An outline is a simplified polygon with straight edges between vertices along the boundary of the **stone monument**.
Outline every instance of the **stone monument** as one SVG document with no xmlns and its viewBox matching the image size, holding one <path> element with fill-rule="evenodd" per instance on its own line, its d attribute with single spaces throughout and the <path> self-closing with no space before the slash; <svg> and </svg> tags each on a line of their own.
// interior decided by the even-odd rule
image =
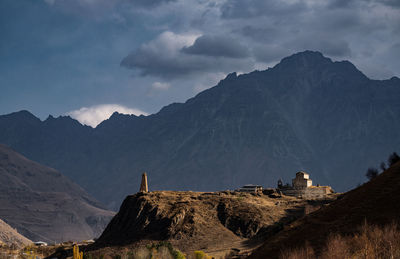
<svg viewBox="0 0 400 259">
<path fill-rule="evenodd" d="M 139 192 L 148 192 L 148 188 L 147 175 L 145 171 L 142 175 L 142 178 Z"/>
</svg>

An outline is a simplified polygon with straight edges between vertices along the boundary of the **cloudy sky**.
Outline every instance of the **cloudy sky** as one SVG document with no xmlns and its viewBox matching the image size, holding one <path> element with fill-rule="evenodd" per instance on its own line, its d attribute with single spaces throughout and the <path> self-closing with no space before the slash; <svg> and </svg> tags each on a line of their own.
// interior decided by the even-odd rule
<svg viewBox="0 0 400 259">
<path fill-rule="evenodd" d="M 50 114 L 56 116 L 68 114 L 86 124 L 95 125 L 116 110 L 124 113 L 143 114 L 154 113 L 171 102 L 182 102 L 199 92 L 214 85 L 229 73 L 235 71 L 243 73 L 272 66 L 285 56 L 308 49 L 320 51 L 335 60 L 349 60 L 368 76 L 375 79 L 385 79 L 400 75 L 400 0 L 167 0 L 0 0 L 0 115 L 25 109 L 44 119 Z"/>
</svg>

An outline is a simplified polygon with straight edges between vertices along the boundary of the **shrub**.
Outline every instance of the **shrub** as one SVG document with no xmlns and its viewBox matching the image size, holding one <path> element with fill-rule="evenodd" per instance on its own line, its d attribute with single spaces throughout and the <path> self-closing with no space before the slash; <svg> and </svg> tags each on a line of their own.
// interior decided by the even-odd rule
<svg viewBox="0 0 400 259">
<path fill-rule="evenodd" d="M 364 223 L 358 232 L 351 236 L 342 236 L 337 234 L 329 236 L 318 258 L 325 259 L 348 259 L 353 258 L 357 259 L 394 258 L 400 258 L 400 231 L 397 224 L 392 223 L 383 227 L 375 226 Z M 289 249 L 281 252 L 281 258 L 289 259 L 312 258 L 317 258 L 312 247 L 307 244 L 303 247 L 292 250 Z"/>
<path fill-rule="evenodd" d="M 393 152 L 389 157 L 388 159 L 388 163 L 389 167 L 393 165 L 397 162 L 400 161 L 400 156 L 395 152 Z"/>
<path fill-rule="evenodd" d="M 381 172 L 386 171 L 387 167 L 386 169 L 386 164 L 383 162 L 381 162 L 380 167 L 380 169 L 383 171 Z"/>
<path fill-rule="evenodd" d="M 313 249 L 309 244 L 307 241 L 306 244 L 302 247 L 295 249 L 290 249 L 281 251 L 280 259 L 311 259 L 315 258 L 315 253 Z"/>
<path fill-rule="evenodd" d="M 160 256 L 160 258 L 164 258 L 171 257 L 175 259 L 184 259 L 186 258 L 184 254 L 180 251 L 177 249 L 173 248 L 172 244 L 168 242 L 164 241 L 162 241 L 160 242 L 155 244 L 147 245 L 146 247 L 150 252 L 150 253 L 152 257 L 154 252 Z M 161 255 L 162 253 L 162 257 Z"/>
<path fill-rule="evenodd" d="M 370 180 L 371 180 L 377 177 L 378 175 L 378 170 L 374 168 L 370 167 L 371 168 L 368 168 L 366 175 L 366 177 Z"/>
<path fill-rule="evenodd" d="M 195 258 L 196 259 L 210 259 L 213 258 L 205 253 L 206 252 L 201 251 L 196 251 L 194 252 Z"/>
</svg>

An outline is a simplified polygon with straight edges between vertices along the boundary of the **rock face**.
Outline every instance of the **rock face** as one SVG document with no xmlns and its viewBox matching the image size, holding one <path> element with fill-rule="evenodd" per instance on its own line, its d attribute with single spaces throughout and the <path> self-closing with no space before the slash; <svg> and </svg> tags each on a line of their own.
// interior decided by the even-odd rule
<svg viewBox="0 0 400 259">
<path fill-rule="evenodd" d="M 0 247 L 2 243 L 8 246 L 13 246 L 13 245 L 19 248 L 27 245 L 33 242 L 20 234 L 14 229 L 0 219 Z"/>
<path fill-rule="evenodd" d="M 383 160 L 400 146 L 399 132 L 400 128 L 400 78 L 379 81 L 369 79 L 348 61 L 334 62 L 317 52 L 305 51 L 285 58 L 274 67 L 264 71 L 256 71 L 238 76 L 233 73 L 213 87 L 200 93 L 186 102 L 168 105 L 154 115 L 137 117 L 115 113 L 93 130 L 68 117 L 50 118 L 42 122 L 27 111 L 0 116 L 0 141 L 9 145 L 28 157 L 57 169 L 76 181 L 101 201 L 115 208 L 126 195 L 136 191 L 140 183 L 140 174 L 145 171 L 149 174 L 149 190 L 169 189 L 210 191 L 236 188 L 250 182 L 266 186 L 274 186 L 279 178 L 289 181 L 295 171 L 304 170 L 313 175 L 314 184 L 328 185 L 341 192 L 352 188 L 365 181 L 364 174 L 367 168 Z"/>
<path fill-rule="evenodd" d="M 254 252 L 250 258 L 278 258 L 282 250 L 286 250 L 298 247 L 303 246 L 306 241 L 319 253 L 329 235 L 337 233 L 344 236 L 356 233 L 365 222 L 369 224 L 382 226 L 390 224 L 394 222 L 399 224 L 400 206 L 400 161 L 390 168 L 373 180 L 345 194 L 337 200 L 331 203 L 327 206 L 295 222 L 289 227 L 272 238 L 267 240 L 261 247 Z"/>
<path fill-rule="evenodd" d="M 27 159 L 4 145 L 0 145 L 0 218 L 4 220 L 20 233 L 34 241 L 45 241 L 49 243 L 72 240 L 76 241 L 93 238 L 99 236 L 104 229 L 106 225 L 114 214 L 113 212 L 105 210 L 102 205 L 85 192 L 83 189 L 55 170 L 36 163 Z"/>
<path fill-rule="evenodd" d="M 111 221 L 96 243 L 97 246 L 125 245 L 140 244 L 162 240 L 168 241 L 183 251 L 203 250 L 208 251 L 225 250 L 229 252 L 232 248 L 243 250 L 245 241 L 252 237 L 266 235 L 280 230 L 283 225 L 295 219 L 304 215 L 304 207 L 308 205 L 307 201 L 291 197 L 271 198 L 266 195 L 258 195 L 246 193 L 230 192 L 218 192 L 212 193 L 163 191 L 159 192 L 139 193 L 126 197 L 118 213 Z"/>
</svg>

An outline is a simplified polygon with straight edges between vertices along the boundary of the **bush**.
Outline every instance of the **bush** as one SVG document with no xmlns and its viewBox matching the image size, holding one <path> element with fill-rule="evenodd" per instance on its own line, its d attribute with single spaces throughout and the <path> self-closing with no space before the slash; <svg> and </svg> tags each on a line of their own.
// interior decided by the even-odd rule
<svg viewBox="0 0 400 259">
<path fill-rule="evenodd" d="M 364 223 L 359 232 L 351 236 L 342 236 L 337 234 L 329 236 L 318 258 L 324 259 L 361 258 L 367 259 L 384 258 L 400 258 L 400 231 L 397 224 L 392 223 L 392 224 L 382 227 L 370 225 Z M 306 258 L 317 258 L 312 247 L 307 244 L 305 246 L 294 250 L 281 251 L 281 258 L 289 259 Z"/>
<path fill-rule="evenodd" d="M 194 252 L 195 258 L 196 259 L 210 259 L 213 257 L 208 256 L 205 252 L 201 251 L 196 251 Z"/>
<path fill-rule="evenodd" d="M 281 255 L 280 258 L 283 259 L 311 259 L 316 258 L 313 248 L 306 242 L 306 243 L 303 247 L 295 249 L 292 249 L 281 251 Z"/>
<path fill-rule="evenodd" d="M 382 172 L 387 170 L 386 165 L 383 161 L 382 163 L 381 161 L 380 168 L 382 171 Z"/>
<path fill-rule="evenodd" d="M 400 156 L 395 152 L 394 152 L 389 156 L 388 161 L 389 168 L 391 166 L 392 166 L 399 161 L 400 161 Z"/>
<path fill-rule="evenodd" d="M 154 244 L 154 243 L 146 246 L 147 248 L 150 252 L 151 256 L 153 256 L 153 253 L 160 253 L 159 256 L 161 258 L 166 258 L 171 257 L 174 259 L 184 259 L 186 258 L 184 254 L 180 251 L 177 249 L 173 248 L 172 244 L 168 242 L 164 241 L 161 241 L 161 242 Z M 158 258 L 157 255 L 156 258 Z"/>
<path fill-rule="evenodd" d="M 374 168 L 370 167 L 372 168 L 368 168 L 366 175 L 366 177 L 370 180 L 371 180 L 377 177 L 378 175 L 378 170 Z"/>
</svg>

